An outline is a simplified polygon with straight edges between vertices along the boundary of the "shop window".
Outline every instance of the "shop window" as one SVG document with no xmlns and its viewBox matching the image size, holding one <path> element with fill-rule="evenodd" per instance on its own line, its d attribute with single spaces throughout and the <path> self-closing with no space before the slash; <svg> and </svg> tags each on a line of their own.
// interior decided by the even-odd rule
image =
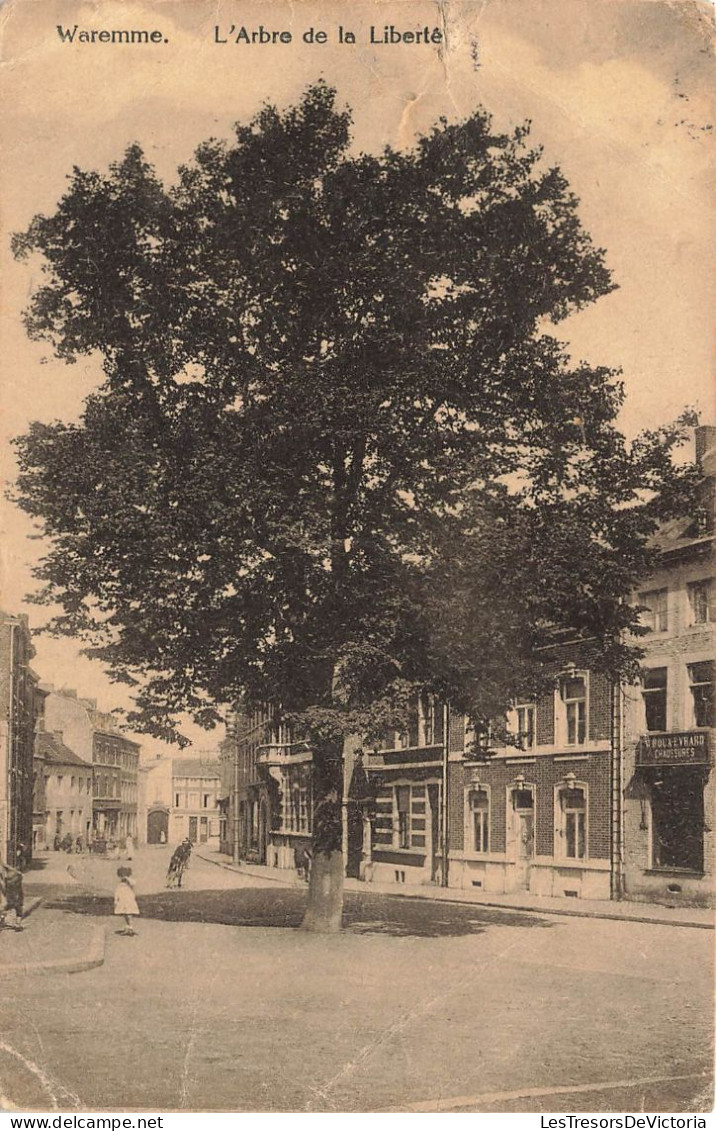
<svg viewBox="0 0 716 1131">
<path fill-rule="evenodd" d="M 564 742 L 569 746 L 577 746 L 585 744 L 587 740 L 587 688 L 585 675 L 574 675 L 564 678 L 560 683 L 560 697 L 562 705 L 562 726 Z"/>
<path fill-rule="evenodd" d="M 489 797 L 487 791 L 483 788 L 476 788 L 471 790 L 468 796 L 468 810 L 470 818 L 469 843 L 471 850 L 477 853 L 487 853 L 489 842 Z"/>
<path fill-rule="evenodd" d="M 639 595 L 639 603 L 643 608 L 641 619 L 643 626 L 652 632 L 666 632 L 668 628 L 668 588 L 661 589 L 644 592 Z"/>
<path fill-rule="evenodd" d="M 410 786 L 396 786 L 394 792 L 394 821 L 396 848 L 409 848 L 411 844 L 411 830 L 410 809 L 411 795 Z"/>
<path fill-rule="evenodd" d="M 689 620 L 691 625 L 706 624 L 711 620 L 711 599 L 712 579 L 704 579 L 689 584 L 687 588 L 689 607 Z"/>
<path fill-rule="evenodd" d="M 704 661 L 688 665 L 689 684 L 692 703 L 693 725 L 697 727 L 713 727 L 713 661 Z"/>
<path fill-rule="evenodd" d="M 704 783 L 703 776 L 699 769 L 692 767 L 666 767 L 661 769 L 651 783 L 652 847 L 652 865 L 657 868 L 672 868 L 703 872 L 704 799 L 703 794 Z"/>
<path fill-rule="evenodd" d="M 642 676 L 642 695 L 645 713 L 645 725 L 647 732 L 662 732 L 667 730 L 667 668 L 662 668 L 644 669 Z"/>
<path fill-rule="evenodd" d="M 584 788 L 569 785 L 559 790 L 559 805 L 561 820 L 562 855 L 569 859 L 582 859 L 586 857 L 586 816 L 587 812 L 586 797 L 586 792 Z"/>
</svg>

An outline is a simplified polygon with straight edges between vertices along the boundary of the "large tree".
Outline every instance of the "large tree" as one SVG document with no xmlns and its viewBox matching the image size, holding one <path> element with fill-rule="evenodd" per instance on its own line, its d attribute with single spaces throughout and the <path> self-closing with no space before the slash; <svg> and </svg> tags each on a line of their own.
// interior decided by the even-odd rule
<svg viewBox="0 0 716 1131">
<path fill-rule="evenodd" d="M 542 672 L 539 648 L 554 625 L 590 633 L 602 642 L 603 663 L 615 674 L 634 660 L 621 636 L 634 614 L 622 600 L 650 560 L 646 540 L 658 515 L 676 504 L 682 482 L 668 458 L 679 427 L 626 443 L 615 424 L 623 392 L 614 372 L 571 363 L 547 327 L 612 290 L 602 257 L 580 225 L 575 198 L 558 168 L 545 168 L 524 127 L 499 135 L 482 109 L 457 125 L 442 120 L 408 152 L 356 155 L 350 147 L 350 113 L 337 107 L 335 92 L 320 82 L 286 112 L 267 106 L 227 144 L 203 144 L 172 187 L 162 185 L 136 145 L 105 174 L 76 170 L 53 216 L 38 216 L 15 242 L 18 256 L 41 255 L 46 274 L 25 315 L 30 335 L 49 340 L 64 361 L 99 352 L 105 375 L 78 425 L 36 424 L 20 443 L 19 503 L 42 522 L 53 544 L 39 571 L 43 599 L 64 606 L 54 631 L 83 636 L 116 678 L 137 682 L 134 724 L 158 736 L 170 736 L 181 711 L 209 724 L 220 705 L 238 699 L 268 704 L 311 735 L 317 799 L 313 873 L 307 922 L 318 930 L 339 922 L 341 757 L 343 736 L 397 719 L 415 686 L 431 687 L 480 719 L 494 713 Z"/>
</svg>

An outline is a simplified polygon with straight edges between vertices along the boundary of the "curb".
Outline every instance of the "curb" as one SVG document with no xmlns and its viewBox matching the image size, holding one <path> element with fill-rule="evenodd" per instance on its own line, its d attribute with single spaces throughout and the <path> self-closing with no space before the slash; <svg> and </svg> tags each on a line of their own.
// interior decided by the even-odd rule
<svg viewBox="0 0 716 1131">
<path fill-rule="evenodd" d="M 105 960 L 105 950 L 106 944 L 105 931 L 103 927 L 95 927 L 88 951 L 84 957 L 0 965 L 0 978 L 11 976 L 34 974 L 77 973 L 101 966 Z"/>
<path fill-rule="evenodd" d="M 714 922 L 704 923 L 687 920 L 679 920 L 639 915 L 622 915 L 609 911 L 580 910 L 571 908 L 543 908 L 532 905 L 507 905 L 485 900 L 468 900 L 453 898 L 447 896 L 436 899 L 400 890 L 390 892 L 374 890 L 372 894 L 418 901 L 425 900 L 440 903 L 478 908 L 484 907 L 505 912 L 526 913 L 613 921 L 670 926 L 695 929 L 715 930 Z M 237 865 L 203 856 L 198 857 L 204 861 L 234 872 L 280 884 L 286 887 L 299 887 L 279 877 L 267 876 L 260 876 Z M 357 893 L 370 893 L 372 885 L 367 883 Z M 358 889 L 350 887 L 346 891 L 354 892 Z"/>
</svg>

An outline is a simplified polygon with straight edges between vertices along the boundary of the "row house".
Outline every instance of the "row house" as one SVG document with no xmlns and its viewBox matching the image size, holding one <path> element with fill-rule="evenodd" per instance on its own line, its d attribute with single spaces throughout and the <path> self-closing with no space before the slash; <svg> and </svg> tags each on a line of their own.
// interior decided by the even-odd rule
<svg viewBox="0 0 716 1131">
<path fill-rule="evenodd" d="M 64 689 L 56 690 L 49 685 L 46 703 L 45 722 L 47 730 L 61 732 L 65 744 L 84 761 L 93 765 L 92 839 L 122 841 L 129 835 L 136 838 L 138 830 L 138 772 L 140 745 L 119 728 L 113 715 L 97 709 L 96 700 L 80 698 L 74 690 Z"/>
<path fill-rule="evenodd" d="M 85 847 L 91 838 L 93 811 L 93 766 L 82 759 L 64 744 L 62 732 L 39 731 L 36 737 L 35 750 L 35 772 L 33 849 L 49 849 L 69 834 L 75 843 L 80 836 Z"/>
<path fill-rule="evenodd" d="M 39 678 L 29 665 L 35 654 L 27 616 L 14 616 L 0 612 L 0 854 L 7 862 L 23 867 L 29 863 L 32 854 L 33 830 L 34 747 L 36 726 L 43 713 L 45 696 L 39 684 Z"/>
<path fill-rule="evenodd" d="M 713 775 L 714 733 L 713 689 L 714 685 L 714 499 L 716 479 L 716 428 L 703 426 L 696 430 L 696 456 L 704 472 L 693 515 L 668 522 L 659 533 L 660 566 L 638 595 L 647 634 L 640 642 L 645 651 L 641 686 L 624 689 L 622 779 L 624 806 L 623 856 L 624 894 L 631 899 L 707 903 L 713 897 L 714 839 L 711 825 L 716 800 Z"/>
<path fill-rule="evenodd" d="M 561 645 L 545 662 L 558 669 L 554 690 L 534 702 L 517 703 L 507 718 L 506 737 L 499 746 L 488 735 L 476 736 L 468 721 L 426 694 L 418 698 L 408 732 L 395 735 L 365 756 L 364 766 L 375 797 L 369 857 L 363 869 L 365 879 L 411 884 L 435 883 L 496 893 L 528 891 L 534 894 L 597 898 L 610 898 L 611 688 L 605 675 L 590 670 L 588 641 Z"/>
</svg>

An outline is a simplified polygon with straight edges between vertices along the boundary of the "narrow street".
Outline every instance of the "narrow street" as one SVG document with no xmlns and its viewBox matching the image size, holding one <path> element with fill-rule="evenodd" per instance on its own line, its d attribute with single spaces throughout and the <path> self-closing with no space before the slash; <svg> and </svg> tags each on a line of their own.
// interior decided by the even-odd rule
<svg viewBox="0 0 716 1131">
<path fill-rule="evenodd" d="M 110 901 L 118 862 L 50 854 L 44 904 L 26 923 L 28 940 L 65 923 L 69 939 L 82 923 L 106 928 L 105 964 L 82 973 L 6 976 L 1 1013 L 0 1092 L 19 1110 L 276 1111 L 710 1111 L 712 932 L 689 928 L 509 912 L 481 907 L 348 893 L 345 931 L 337 938 L 297 933 L 305 892 L 256 880 L 194 858 L 182 891 L 166 891 L 163 885 L 169 849 L 141 849 L 133 862 L 141 913 L 136 939 L 119 936 Z M 0 935 L 0 961 L 6 961 L 12 931 Z M 76 878 L 59 887 L 56 878 L 69 866 Z"/>
</svg>

